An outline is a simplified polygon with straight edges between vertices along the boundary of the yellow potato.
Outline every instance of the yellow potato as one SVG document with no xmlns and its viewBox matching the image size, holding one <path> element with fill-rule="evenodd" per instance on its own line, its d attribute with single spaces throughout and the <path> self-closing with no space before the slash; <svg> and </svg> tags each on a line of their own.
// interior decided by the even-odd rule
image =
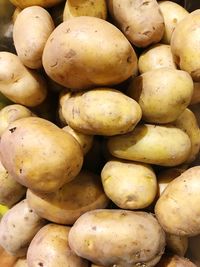
<svg viewBox="0 0 200 267">
<path fill-rule="evenodd" d="M 200 82 L 194 82 L 194 89 L 192 98 L 190 103 L 191 105 L 195 104 L 200 103 Z"/>
<path fill-rule="evenodd" d="M 37 6 L 28 7 L 21 11 L 18 15 L 14 24 L 13 33 L 13 39 L 17 54 L 22 63 L 27 67 L 33 69 L 37 69 L 42 67 L 42 56 L 44 47 L 48 38 L 54 29 L 54 24 L 52 19 L 50 15 L 44 8 Z"/>
<path fill-rule="evenodd" d="M 110 137 L 108 140 L 108 148 L 110 153 L 114 156 L 119 158 L 124 159 L 165 166 L 175 166 L 185 162 L 188 157 L 191 150 L 191 142 L 188 135 L 181 130 L 172 126 L 162 126 L 146 124 L 142 124 L 138 126 L 130 133 L 118 136 Z"/>
<path fill-rule="evenodd" d="M 0 52 L 0 92 L 6 96 L 9 99 L 16 103 L 27 106 L 31 107 L 36 106 L 43 102 L 47 94 L 46 83 L 43 77 L 39 74 L 33 70 L 30 70 L 23 65 L 20 60 L 17 56 L 11 53 L 7 52 Z"/>
<path fill-rule="evenodd" d="M 28 264 L 26 258 L 19 258 L 13 267 L 28 267 Z"/>
<path fill-rule="evenodd" d="M 65 101 L 67 101 L 71 96 L 71 91 L 70 93 L 68 89 L 64 89 L 60 92 L 59 96 L 59 100 L 58 113 L 58 117 L 59 121 L 62 126 L 66 126 L 67 124 L 62 112 L 62 106 L 64 105 Z"/>
<path fill-rule="evenodd" d="M 50 36 L 45 46 L 43 56 L 43 65 L 45 70 L 49 77 L 58 83 L 68 88 L 75 90 L 81 90 L 89 88 L 93 88 L 99 86 L 105 86 L 117 84 L 124 81 L 132 75 L 136 74 L 137 70 L 137 58 L 133 48 L 121 31 L 113 25 L 106 21 L 95 17 L 82 16 L 80 17 L 75 17 L 60 24 L 53 32 Z"/>
<path fill-rule="evenodd" d="M 179 256 L 184 256 L 188 248 L 188 238 L 183 236 L 178 236 L 171 234 L 166 234 L 166 239 L 167 247 L 170 251 Z"/>
<path fill-rule="evenodd" d="M 64 0 L 10 0 L 11 3 L 17 7 L 22 8 L 22 9 L 30 6 L 41 6 L 46 8 L 47 7 L 55 6 L 56 5 L 62 2 Z"/>
<path fill-rule="evenodd" d="M 187 72 L 179 70 L 167 68 L 160 68 L 149 71 L 133 79 L 129 87 L 128 91 L 128 95 L 134 99 L 138 102 L 142 110 L 143 118 L 146 122 L 155 123 L 167 123 L 172 122 L 177 119 L 190 103 L 193 93 L 193 82 L 190 75 Z"/>
<path fill-rule="evenodd" d="M 164 18 L 165 28 L 164 34 L 162 39 L 161 42 L 166 44 L 170 44 L 171 38 L 172 35 L 178 23 L 190 13 L 180 5 L 171 1 L 161 1 L 158 3 L 161 11 Z"/>
<path fill-rule="evenodd" d="M 14 12 L 12 16 L 12 20 L 14 24 L 15 22 L 17 17 L 20 13 L 22 10 L 18 7 L 17 7 Z"/>
<path fill-rule="evenodd" d="M 43 193 L 47 193 L 54 192 L 66 183 L 74 179 L 81 169 L 83 161 L 83 153 L 79 144 L 71 135 L 65 132 L 52 123 L 41 118 L 33 117 L 20 119 L 10 124 L 6 131 L 3 134 L 1 138 L 0 149 L 2 163 L 14 179 L 34 191 L 37 191 Z"/>
</svg>

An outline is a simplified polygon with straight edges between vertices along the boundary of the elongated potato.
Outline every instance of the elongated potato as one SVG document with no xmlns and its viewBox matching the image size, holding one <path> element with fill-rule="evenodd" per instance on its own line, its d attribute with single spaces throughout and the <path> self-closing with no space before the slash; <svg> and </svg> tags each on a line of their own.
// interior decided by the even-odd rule
<svg viewBox="0 0 200 267">
<path fill-rule="evenodd" d="M 171 234 L 166 234 L 166 241 L 167 247 L 170 251 L 179 256 L 184 256 L 188 248 L 188 238 L 183 236 L 179 236 Z"/>
<path fill-rule="evenodd" d="M 45 223 L 45 220 L 39 217 L 27 204 L 27 200 L 23 200 L 14 206 L 5 214 L 1 220 L 0 225 L 0 244 L 5 250 L 14 255 L 21 257 L 26 255 L 27 247 L 28 249 L 29 244 L 34 236 L 38 231 Z"/>
<path fill-rule="evenodd" d="M 58 4 L 62 2 L 64 0 L 10 0 L 11 3 L 17 7 L 22 8 L 22 9 L 30 6 L 41 6 L 47 8 L 45 7 L 50 7 Z"/>
<path fill-rule="evenodd" d="M 81 90 L 89 88 L 93 88 L 99 86 L 107 86 L 117 84 L 127 79 L 131 76 L 137 73 L 137 58 L 133 48 L 121 31 L 113 25 L 106 21 L 95 17 L 82 16 L 73 18 L 62 23 L 56 28 L 50 36 L 45 46 L 43 56 L 43 65 L 45 70 L 49 77 L 58 83 L 68 88 L 76 90 Z"/>
<path fill-rule="evenodd" d="M 156 0 L 147 0 L 149 1 L 141 0 L 135 0 L 131 1 L 127 0 L 123 0 L 123 5 L 120 0 L 108 0 L 109 12 L 116 22 L 118 26 L 122 31 L 130 42 L 136 46 L 141 47 L 145 47 L 149 45 L 154 43 L 158 43 L 161 39 L 163 35 L 164 31 L 164 20 L 159 8 L 159 6 Z M 151 16 L 148 15 L 151 14 Z"/>
<path fill-rule="evenodd" d="M 20 119 L 12 123 L 3 134 L 1 138 L 0 149 L 2 163 L 14 179 L 34 191 L 38 191 L 44 193 L 48 193 L 53 192 L 58 189 L 66 183 L 72 180 L 79 172 L 82 166 L 83 160 L 83 153 L 79 144 L 71 135 L 65 132 L 49 121 L 35 117 L 26 118 Z"/>
<path fill-rule="evenodd" d="M 36 106 L 43 102 L 45 98 L 47 93 L 46 88 L 46 83 L 43 77 L 36 72 L 25 67 L 17 56 L 11 53 L 7 52 L 0 52 L 0 92 L 3 94 L 9 99 L 16 103 L 27 106 L 31 107 Z"/>
<path fill-rule="evenodd" d="M 181 130 L 172 126 L 160 126 L 147 124 L 139 125 L 130 133 L 119 136 L 110 137 L 108 140 L 108 148 L 110 153 L 114 156 L 119 158 L 124 159 L 165 166 L 175 166 L 180 164 L 184 162 L 188 157 L 191 150 L 191 142 L 188 135 Z"/>
<path fill-rule="evenodd" d="M 35 236 L 32 241 L 28 249 L 27 258 L 28 266 L 31 267 L 45 266 L 52 267 L 66 266 L 75 267 L 88 267 L 89 264 L 86 260 L 82 259 L 75 254 L 70 248 L 68 244 L 68 236 L 70 228 L 69 227 L 53 224 L 49 224 L 40 229 L 40 230 Z"/>
<path fill-rule="evenodd" d="M 155 174 L 150 166 L 141 163 L 129 162 L 117 160 L 107 161 L 101 173 L 102 181 L 105 193 L 117 206 L 123 209 L 141 209 L 146 207 L 150 205 L 153 201 L 156 195 L 157 191 L 157 183 Z"/>
<path fill-rule="evenodd" d="M 163 229 L 167 232 L 175 235 L 184 236 L 194 236 L 200 234 L 200 228 L 199 205 L 200 198 L 199 194 L 200 186 L 199 180 L 200 174 L 200 167 L 196 166 L 187 170 L 182 174 L 171 182 L 169 184 L 158 200 L 155 207 L 155 213 L 157 218 Z"/>
<path fill-rule="evenodd" d="M 69 233 L 69 244 L 72 250 L 78 255 L 89 260 L 98 265 L 109 266 L 114 266 L 112 265 L 120 266 L 135 267 L 144 264 L 148 267 L 153 266 L 159 261 L 164 250 L 165 244 L 165 235 L 162 229 L 153 215 L 143 212 L 136 212 L 124 210 L 103 210 L 99 209 L 88 212 L 82 215 L 75 223 L 72 227 Z"/>
<path fill-rule="evenodd" d="M 52 19 L 50 15 L 44 8 L 37 6 L 29 7 L 21 11 L 19 15 L 18 15 L 14 24 L 13 33 L 13 37 L 14 43 L 18 56 L 24 65 L 32 69 L 37 69 L 42 67 L 42 56 L 44 47 L 49 36 L 54 29 L 54 24 Z"/>
</svg>

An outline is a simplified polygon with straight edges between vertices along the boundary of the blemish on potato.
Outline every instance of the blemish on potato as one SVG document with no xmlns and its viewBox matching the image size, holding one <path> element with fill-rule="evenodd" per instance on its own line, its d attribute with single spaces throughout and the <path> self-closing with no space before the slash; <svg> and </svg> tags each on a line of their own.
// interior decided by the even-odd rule
<svg viewBox="0 0 200 267">
<path fill-rule="evenodd" d="M 72 49 L 70 49 L 65 55 L 64 57 L 68 59 L 69 59 L 75 56 L 76 54 L 76 52 Z"/>
<path fill-rule="evenodd" d="M 12 133 L 18 128 L 14 127 L 8 130 L 11 132 Z"/>
</svg>

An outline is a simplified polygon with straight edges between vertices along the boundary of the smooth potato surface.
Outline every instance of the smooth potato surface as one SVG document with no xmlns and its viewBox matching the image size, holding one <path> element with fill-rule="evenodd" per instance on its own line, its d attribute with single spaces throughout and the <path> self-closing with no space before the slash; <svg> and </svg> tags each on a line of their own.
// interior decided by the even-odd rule
<svg viewBox="0 0 200 267">
<path fill-rule="evenodd" d="M 41 6 L 47 8 L 45 7 L 50 7 L 58 4 L 62 2 L 64 0 L 10 0 L 10 2 L 14 4 L 17 7 L 19 7 L 23 9 L 24 8 L 31 6 Z"/>
</svg>

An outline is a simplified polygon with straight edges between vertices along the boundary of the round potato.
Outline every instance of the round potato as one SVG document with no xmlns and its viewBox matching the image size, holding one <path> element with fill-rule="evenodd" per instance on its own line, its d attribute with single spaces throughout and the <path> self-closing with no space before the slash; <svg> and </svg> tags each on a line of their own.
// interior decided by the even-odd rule
<svg viewBox="0 0 200 267">
<path fill-rule="evenodd" d="M 106 21 L 95 17 L 82 16 L 73 18 L 62 23 L 56 28 L 50 36 L 45 46 L 43 56 L 43 65 L 48 76 L 60 84 L 71 89 L 81 90 L 98 86 L 106 86 L 120 83 L 128 78 L 132 75 L 136 74 L 137 70 L 137 58 L 133 48 L 121 31 L 113 25 Z"/>
<path fill-rule="evenodd" d="M 166 241 L 167 247 L 170 251 L 179 256 L 184 256 L 188 248 L 188 238 L 183 236 L 178 236 L 170 234 L 166 234 Z"/>
<path fill-rule="evenodd" d="M 200 82 L 194 82 L 194 89 L 192 98 L 190 103 L 191 105 L 195 104 L 200 103 Z"/>
<path fill-rule="evenodd" d="M 137 102 L 119 91 L 113 89 L 107 88 L 98 88 L 93 90 L 75 94 L 64 102 L 62 108 L 62 113 L 65 119 L 69 126 L 79 132 L 87 134 L 111 136 L 112 135 L 122 134 L 133 130 L 136 125 L 140 120 L 142 115 L 141 109 Z"/>
<path fill-rule="evenodd" d="M 142 110 L 143 119 L 147 122 L 152 123 L 167 123 L 172 122 L 177 119 L 190 103 L 192 98 L 194 85 L 190 75 L 184 71 L 167 68 L 160 68 L 149 71 L 133 79 L 129 87 L 128 91 L 128 95 L 134 99 L 138 102 Z"/>
<path fill-rule="evenodd" d="M 64 0 L 10 0 L 11 3 L 17 7 L 21 8 L 21 9 L 31 6 L 41 6 L 46 8 L 49 7 L 54 6 L 62 2 Z"/>
<path fill-rule="evenodd" d="M 163 35 L 164 31 L 164 20 L 159 8 L 159 6 L 156 0 L 147 0 L 149 1 L 141 0 L 135 0 L 131 1 L 127 0 L 123 0 L 123 5 L 120 0 L 108 0 L 109 12 L 116 22 L 117 25 L 122 31 L 130 42 L 136 46 L 141 47 L 145 47 L 149 45 L 154 43 L 158 43 L 161 39 Z M 151 14 L 151 16 L 148 15 Z"/>
<path fill-rule="evenodd" d="M 142 124 L 137 126 L 132 132 L 124 135 L 110 137 L 108 140 L 108 148 L 110 153 L 114 156 L 119 158 L 124 159 L 165 166 L 175 166 L 180 164 L 186 161 L 189 156 L 191 149 L 191 142 L 189 136 L 181 130 L 172 126 L 162 126 L 146 124 Z"/>
<path fill-rule="evenodd" d="M 43 193 L 47 193 L 54 192 L 66 183 L 74 179 L 81 169 L 83 161 L 83 153 L 79 144 L 71 135 L 65 132 L 52 123 L 41 118 L 33 117 L 20 119 L 10 124 L 6 131 L 3 134 L 1 138 L 0 149 L 2 163 L 14 179 L 34 191 L 37 191 Z"/>
<path fill-rule="evenodd" d="M 153 201 L 156 195 L 157 191 L 157 183 L 155 174 L 152 168 L 146 164 L 116 160 L 113 160 L 106 163 L 101 173 L 102 181 L 105 193 L 117 206 L 123 209 L 130 209 L 132 210 L 137 209 L 141 209 L 149 206 Z"/>
<path fill-rule="evenodd" d="M 39 74 L 33 70 L 30 70 L 23 65 L 17 55 L 7 52 L 0 52 L 0 92 L 6 96 L 9 99 L 16 103 L 27 106 L 31 107 L 36 106 L 43 102 L 47 94 L 46 83 L 43 77 Z"/>
<path fill-rule="evenodd" d="M 190 13 L 180 5 L 171 1 L 160 1 L 159 4 L 160 9 L 162 13 L 164 19 L 165 29 L 163 37 L 161 41 L 161 42 L 166 44 L 170 44 L 171 38 L 174 31 L 178 23 Z"/>
<path fill-rule="evenodd" d="M 199 204 L 200 198 L 199 194 L 200 186 L 199 180 L 200 174 L 200 166 L 196 166 L 187 170 L 182 174 L 171 182 L 169 184 L 158 200 L 155 207 L 155 213 L 158 220 L 164 230 L 168 233 L 180 236 L 194 236 L 200 234 L 200 229 Z"/>
<path fill-rule="evenodd" d="M 28 267 L 28 264 L 26 258 L 20 258 L 20 260 L 19 258 L 13 267 Z"/>
<path fill-rule="evenodd" d="M 45 223 L 45 220 L 39 217 L 28 205 L 26 199 L 13 206 L 6 214 L 5 214 L 1 220 L 0 225 L 0 245 L 7 251 L 11 254 L 16 255 L 14 256 L 22 257 L 26 255 L 27 247 L 28 249 L 29 244 L 34 236 L 38 231 Z"/>
<path fill-rule="evenodd" d="M 176 64 L 175 64 L 171 50 L 171 48 L 169 45 L 161 44 L 157 44 L 150 47 L 141 54 L 139 58 L 138 65 L 139 71 L 141 74 L 155 69 L 163 68 L 168 68 L 177 69 Z"/>
<path fill-rule="evenodd" d="M 188 259 L 183 257 L 180 257 L 176 255 L 164 255 L 161 260 L 156 266 L 157 267 L 198 267 L 195 264 Z"/>
<path fill-rule="evenodd" d="M 54 24 L 52 19 L 50 15 L 44 8 L 37 6 L 28 7 L 21 11 L 18 15 L 14 24 L 13 33 L 13 38 L 15 47 L 19 58 L 24 65 L 32 69 L 37 69 L 42 67 L 42 56 L 44 47 L 48 38 L 54 29 Z"/>
<path fill-rule="evenodd" d="M 70 248 L 68 244 L 68 236 L 70 228 L 69 227 L 53 224 L 49 224 L 40 229 L 40 230 L 35 236 L 32 241 L 28 249 L 27 258 L 28 266 L 31 267 L 45 266 L 50 267 L 68 266 L 73 267 L 88 267 L 89 265 L 87 261 L 77 256 Z"/>
<path fill-rule="evenodd" d="M 159 260 L 164 251 L 165 245 L 165 235 L 162 229 L 153 215 L 143 212 L 136 212 L 124 210 L 103 210 L 99 209 L 88 212 L 82 215 L 75 223 L 72 227 L 69 233 L 69 244 L 72 250 L 78 255 L 89 260 L 97 265 L 110 266 L 120 266 L 133 267 L 145 265 L 147 267 L 154 266 Z"/>
<path fill-rule="evenodd" d="M 30 207 L 40 216 L 48 220 L 60 224 L 72 225 L 81 215 L 87 211 L 99 208 L 104 208 L 108 205 L 108 200 L 104 192 L 101 184 L 100 177 L 90 172 L 82 171 L 74 180 L 68 183 L 61 188 L 57 191 L 51 194 L 40 196 L 36 194 L 29 190 L 27 192 L 27 199 Z"/>
</svg>

